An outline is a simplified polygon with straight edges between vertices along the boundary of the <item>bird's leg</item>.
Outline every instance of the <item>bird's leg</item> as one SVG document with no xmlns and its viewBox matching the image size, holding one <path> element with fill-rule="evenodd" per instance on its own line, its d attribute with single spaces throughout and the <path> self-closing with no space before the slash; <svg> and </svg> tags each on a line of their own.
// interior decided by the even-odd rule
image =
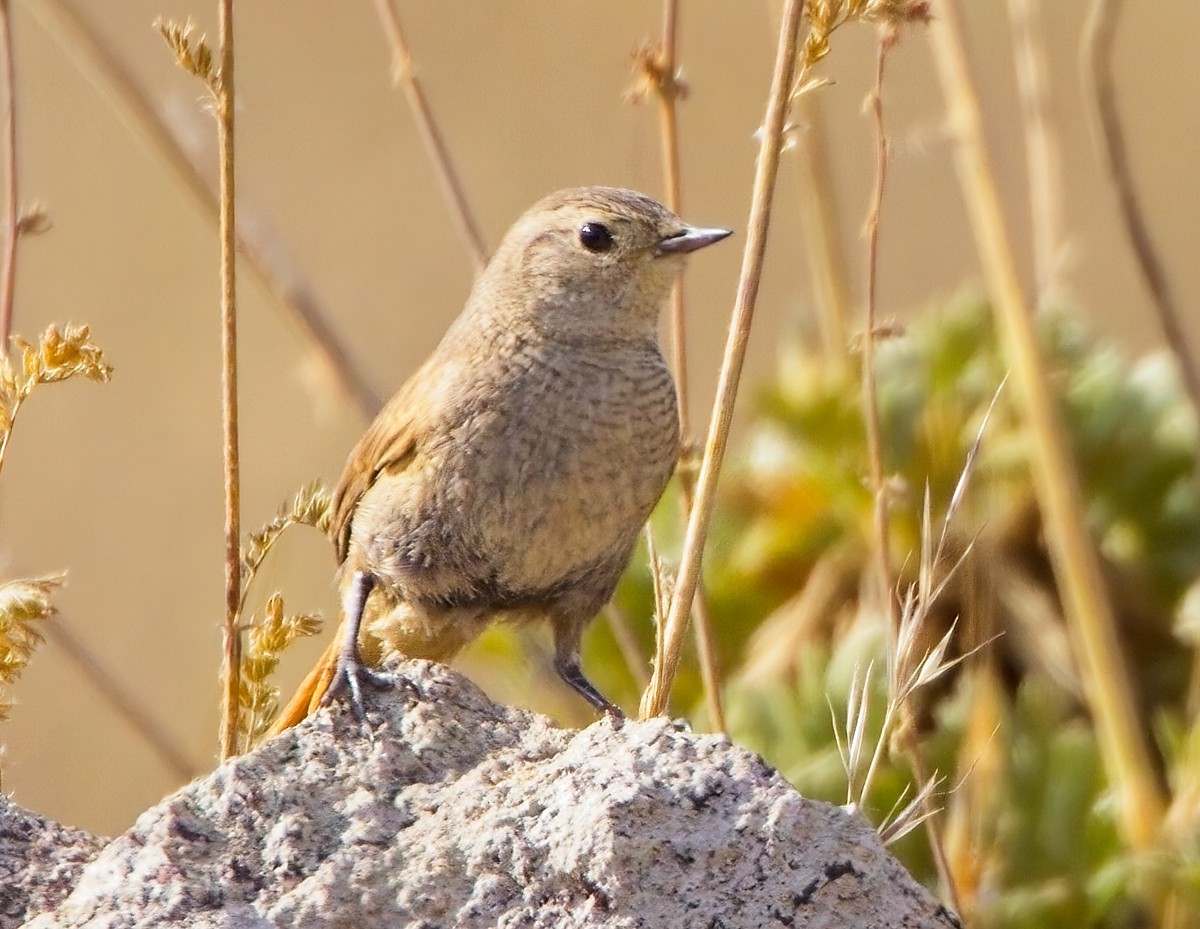
<svg viewBox="0 0 1200 929">
<path fill-rule="evenodd" d="M 328 705 L 344 690 L 349 690 L 352 710 L 358 720 L 365 718 L 361 687 L 363 681 L 378 689 L 389 689 L 394 683 L 389 676 L 364 666 L 360 660 L 358 639 L 367 600 L 375 584 L 374 576 L 365 571 L 355 571 L 344 595 L 343 604 L 345 628 L 344 637 L 335 672 L 329 688 L 321 701 L 321 705 Z"/>
<path fill-rule="evenodd" d="M 621 720 L 624 715 L 620 708 L 605 698 L 585 676 L 581 668 L 580 657 L 580 648 L 583 624 L 575 622 L 556 620 L 553 625 L 556 652 L 554 666 L 560 678 L 579 694 L 595 709 Z"/>
</svg>

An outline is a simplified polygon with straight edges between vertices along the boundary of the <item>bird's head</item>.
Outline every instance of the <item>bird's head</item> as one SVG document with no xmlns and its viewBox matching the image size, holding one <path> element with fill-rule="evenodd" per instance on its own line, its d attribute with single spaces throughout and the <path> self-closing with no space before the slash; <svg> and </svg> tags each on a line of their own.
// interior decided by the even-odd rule
<svg viewBox="0 0 1200 929">
<path fill-rule="evenodd" d="M 503 312 L 519 314 L 540 329 L 564 336 L 639 335 L 653 334 L 661 308 L 687 254 L 729 236 L 730 230 L 691 227 L 655 200 L 631 190 L 603 187 L 587 187 L 558 191 L 533 206 L 510 229 L 476 287 L 476 295 Z"/>
</svg>

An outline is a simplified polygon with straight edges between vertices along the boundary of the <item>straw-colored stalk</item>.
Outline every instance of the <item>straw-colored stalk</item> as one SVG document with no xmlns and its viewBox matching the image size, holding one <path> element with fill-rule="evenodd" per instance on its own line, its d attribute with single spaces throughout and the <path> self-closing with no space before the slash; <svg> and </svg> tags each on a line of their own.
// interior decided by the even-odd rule
<svg viewBox="0 0 1200 929">
<path fill-rule="evenodd" d="M 237 753 L 240 709 L 239 697 L 242 640 L 238 622 L 241 597 L 239 439 L 238 432 L 235 202 L 235 104 L 232 0 L 219 0 L 219 66 L 216 95 L 220 174 L 219 215 L 222 347 L 223 436 L 225 504 L 225 617 L 223 629 L 222 708 L 220 734 L 220 756 L 223 761 Z"/>
<path fill-rule="evenodd" d="M 666 713 L 671 685 L 678 667 L 693 599 L 699 583 L 703 549 L 715 500 L 717 481 L 725 452 L 760 281 L 793 78 L 796 67 L 799 31 L 804 5 L 803 0 L 789 0 L 785 5 L 769 97 L 760 141 L 747 236 L 735 303 L 700 473 L 696 499 L 688 524 L 675 592 L 663 635 L 663 648 L 657 653 L 651 685 L 642 696 L 641 714 L 644 718 Z"/>
<path fill-rule="evenodd" d="M 957 4 L 951 0 L 937 0 L 929 32 L 933 54 L 946 100 L 958 174 L 1000 333 L 1012 371 L 1015 393 L 1030 429 L 1032 478 L 1045 524 L 1053 565 L 1063 596 L 1098 733 L 1098 742 L 1110 781 L 1120 797 L 1120 821 L 1127 840 L 1138 851 L 1155 846 L 1164 806 L 1141 726 L 1093 542 L 1088 532 L 1076 468 L 1068 449 L 1025 294 L 1020 283 L 984 138 L 977 94 L 967 56 Z"/>
<path fill-rule="evenodd" d="M 18 186 L 17 173 L 15 72 L 9 0 L 0 0 L 0 54 L 4 80 L 3 95 L 3 154 L 6 197 L 3 225 L 4 245 L 3 258 L 0 264 L 0 354 L 7 354 L 12 327 L 16 255 L 18 233 Z"/>
</svg>

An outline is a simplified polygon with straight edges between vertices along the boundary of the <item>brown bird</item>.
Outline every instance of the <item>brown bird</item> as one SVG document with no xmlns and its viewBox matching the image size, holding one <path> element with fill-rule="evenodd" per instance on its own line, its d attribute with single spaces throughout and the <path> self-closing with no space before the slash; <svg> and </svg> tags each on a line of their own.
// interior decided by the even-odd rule
<svg viewBox="0 0 1200 929">
<path fill-rule="evenodd" d="M 688 253 L 729 236 L 729 230 L 692 228 L 650 197 L 622 188 L 586 187 L 551 194 L 518 219 L 475 284 L 465 308 L 431 356 L 383 409 L 351 453 L 333 496 L 331 534 L 339 561 L 344 614 L 342 632 L 277 721 L 275 731 L 289 727 L 346 688 L 361 717 L 360 680 L 387 686 L 373 669 L 392 653 L 446 662 L 493 621 L 547 619 L 553 631 L 557 674 L 596 709 L 620 714 L 581 673 L 580 646 L 583 630 L 613 593 L 643 525 L 668 483 L 678 452 L 678 412 L 674 384 L 657 342 L 659 312 Z"/>
</svg>

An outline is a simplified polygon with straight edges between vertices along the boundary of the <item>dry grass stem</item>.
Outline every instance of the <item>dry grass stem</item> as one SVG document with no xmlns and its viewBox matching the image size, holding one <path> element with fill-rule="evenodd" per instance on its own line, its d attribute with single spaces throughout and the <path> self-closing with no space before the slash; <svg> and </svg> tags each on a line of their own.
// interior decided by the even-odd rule
<svg viewBox="0 0 1200 929">
<path fill-rule="evenodd" d="M 16 115 L 14 54 L 9 0 L 0 0 L 0 53 L 4 75 L 3 102 L 4 133 L 3 137 L 6 196 L 4 219 L 4 253 L 0 273 L 0 354 L 7 354 L 12 327 L 17 240 L 20 233 L 19 216 L 16 140 Z"/>
<path fill-rule="evenodd" d="M 652 94 L 658 101 L 660 136 L 666 205 L 677 214 L 682 213 L 682 187 L 678 133 L 677 102 L 687 96 L 688 88 L 682 80 L 678 59 L 678 41 L 679 21 L 677 0 L 664 0 L 662 37 L 657 45 L 646 45 L 634 51 L 635 84 L 626 94 L 626 100 L 637 104 Z M 681 515 L 685 528 L 694 504 L 696 478 L 695 449 L 690 412 L 686 339 L 684 285 L 685 277 L 682 273 L 676 280 L 671 295 L 670 320 L 672 367 L 677 385 L 681 443 L 679 469 Z M 692 617 L 708 715 L 713 727 L 720 731 L 726 729 L 720 687 L 720 674 L 711 619 L 702 585 L 694 599 Z"/>
<path fill-rule="evenodd" d="M 951 0 L 939 0 L 929 31 L 933 54 L 946 100 L 960 181 L 1020 404 L 1029 423 L 1032 444 L 1030 464 L 1034 485 L 1044 519 L 1051 555 L 1079 651 L 1101 751 L 1110 780 L 1120 796 L 1120 817 L 1124 834 L 1135 849 L 1148 850 L 1156 844 L 1164 803 L 1140 723 L 1094 546 L 1087 529 L 1078 478 L 1059 419 L 1027 302 L 1018 276 L 983 135 L 977 95 L 966 52 L 957 5 Z"/>
<path fill-rule="evenodd" d="M 700 578 L 701 558 L 715 499 L 717 480 L 726 447 L 761 275 L 771 210 L 795 68 L 800 24 L 804 5 L 803 0 L 788 0 L 785 6 L 756 169 L 747 238 L 732 319 L 699 480 L 697 496 L 685 538 L 677 586 L 666 624 L 662 649 L 657 653 L 651 684 L 643 696 L 641 710 L 642 717 L 662 715 L 666 709 L 672 682 L 678 667 L 691 606 Z"/>
<path fill-rule="evenodd" d="M 880 824 L 878 830 L 882 842 L 886 845 L 894 843 L 918 827 L 928 822 L 931 817 L 941 812 L 941 807 L 937 805 L 936 798 L 947 781 L 935 771 L 932 776 L 922 782 L 921 787 L 909 801 L 901 806 L 907 796 L 908 788 L 903 792 L 893 808 Z"/>
<path fill-rule="evenodd" d="M 682 210 L 682 189 L 678 133 L 677 102 L 688 94 L 678 64 L 678 0 L 664 0 L 662 36 L 659 43 L 640 47 L 633 53 L 634 86 L 625 94 L 628 101 L 638 103 L 652 95 L 658 100 L 658 106 L 665 200 L 666 205 L 678 215 Z M 689 447 L 692 435 L 688 397 L 688 375 L 683 286 L 683 277 L 679 276 L 673 288 L 669 313 L 672 351 L 672 366 L 680 393 L 679 404 L 681 433 L 685 450 Z"/>
<path fill-rule="evenodd" d="M 1062 270 L 1067 236 L 1062 194 L 1063 180 L 1060 151 L 1044 46 L 1040 0 L 1008 0 L 1009 11 L 1023 122 L 1036 281 L 1039 305 L 1063 290 L 1059 280 Z"/>
<path fill-rule="evenodd" d="M 879 228 L 887 173 L 887 141 L 883 124 L 882 92 L 886 55 L 896 40 L 896 34 L 885 27 L 880 33 L 877 45 L 875 84 L 868 100 L 875 131 L 876 152 L 874 180 L 866 224 L 867 242 L 866 324 L 862 340 L 861 371 L 863 407 L 873 504 L 876 585 L 887 623 L 892 650 L 897 644 L 897 618 L 894 595 L 895 582 L 890 560 L 890 547 L 888 490 L 884 467 L 874 356 L 877 300 Z"/>
<path fill-rule="evenodd" d="M 219 212 L 222 350 L 223 445 L 225 501 L 224 537 L 225 541 L 225 618 L 223 630 L 222 704 L 220 738 L 220 756 L 223 761 L 237 753 L 240 723 L 241 659 L 242 645 L 239 615 L 241 600 L 240 517 L 240 481 L 237 368 L 235 161 L 235 112 L 233 0 L 218 0 L 219 20 L 219 70 L 209 84 L 216 96 L 220 175 Z"/>
<path fill-rule="evenodd" d="M 471 210 L 459 176 L 440 130 L 434 118 L 416 69 L 393 0 L 375 0 L 376 9 L 392 52 L 393 82 L 402 86 L 414 116 L 423 144 L 435 169 L 439 185 L 450 210 L 455 226 L 467 249 L 477 272 L 482 270 L 488 259 L 488 251 L 477 222 Z"/>
<path fill-rule="evenodd" d="M 1112 52 L 1121 0 L 1093 0 L 1089 10 L 1082 49 L 1082 62 L 1085 84 L 1091 91 L 1090 115 L 1097 147 L 1101 153 L 1117 195 L 1123 221 L 1141 274 L 1149 291 L 1169 348 L 1173 353 L 1195 414 L 1200 417 L 1200 372 L 1182 323 L 1182 309 L 1176 301 L 1164 267 L 1159 257 L 1137 195 L 1116 101 L 1112 67 Z"/>
<path fill-rule="evenodd" d="M 908 716 L 913 691 L 931 682 L 955 664 L 944 660 L 954 626 L 909 674 L 913 643 L 911 639 L 933 600 L 930 581 L 937 561 L 931 550 L 929 495 L 926 491 L 922 544 L 921 599 L 915 602 L 911 590 L 905 602 L 905 617 L 896 615 L 895 578 L 890 561 L 890 543 L 888 485 L 885 477 L 874 356 L 876 338 L 879 231 L 887 176 L 888 148 L 883 116 L 882 94 L 887 55 L 898 39 L 897 27 L 889 22 L 879 28 L 874 85 L 869 100 L 876 141 L 875 177 L 867 219 L 867 302 L 866 325 L 862 343 L 862 374 L 864 417 L 872 491 L 876 584 L 889 634 L 889 703 L 883 731 L 889 733 L 897 723 L 897 715 Z M 952 875 L 946 863 L 943 839 L 935 819 L 938 810 L 931 790 L 938 780 L 934 774 L 926 777 L 919 744 L 907 723 L 901 743 L 922 786 L 911 805 L 894 822 L 894 832 L 902 832 L 924 823 L 942 882 L 953 902 L 958 902 Z M 882 756 L 886 738 L 879 739 L 862 787 L 864 797 Z M 959 487 L 964 487 L 973 459 L 964 468 Z"/>
<path fill-rule="evenodd" d="M 83 74 L 113 106 L 132 131 L 147 142 L 208 215 L 218 218 L 218 200 L 197 157 L 192 156 L 163 120 L 152 102 L 120 59 L 101 40 L 95 31 L 65 0 L 25 0 L 37 18 Z M 371 420 L 383 403 L 352 362 L 328 321 L 329 317 L 295 267 L 286 261 L 277 237 L 260 222 L 253 230 L 244 224 L 238 232 L 238 246 L 248 265 L 317 356 L 334 390 L 357 409 L 364 420 Z"/>
<path fill-rule="evenodd" d="M 800 165 L 798 195 L 817 317 L 826 359 L 832 364 L 846 358 L 848 346 L 848 323 L 851 313 L 850 284 L 839 231 L 837 207 L 819 95 L 804 95 L 798 100 L 797 107 L 802 116 L 805 128 L 797 131 L 797 157 Z"/>
<path fill-rule="evenodd" d="M 186 782 L 206 770 L 207 766 L 192 759 L 170 734 L 145 708 L 144 704 L 131 694 L 117 675 L 110 671 L 68 625 L 61 618 L 47 626 L 47 636 L 53 644 L 60 648 L 96 690 L 102 698 L 132 730 L 140 736 L 166 769 L 181 782 Z"/>
</svg>

